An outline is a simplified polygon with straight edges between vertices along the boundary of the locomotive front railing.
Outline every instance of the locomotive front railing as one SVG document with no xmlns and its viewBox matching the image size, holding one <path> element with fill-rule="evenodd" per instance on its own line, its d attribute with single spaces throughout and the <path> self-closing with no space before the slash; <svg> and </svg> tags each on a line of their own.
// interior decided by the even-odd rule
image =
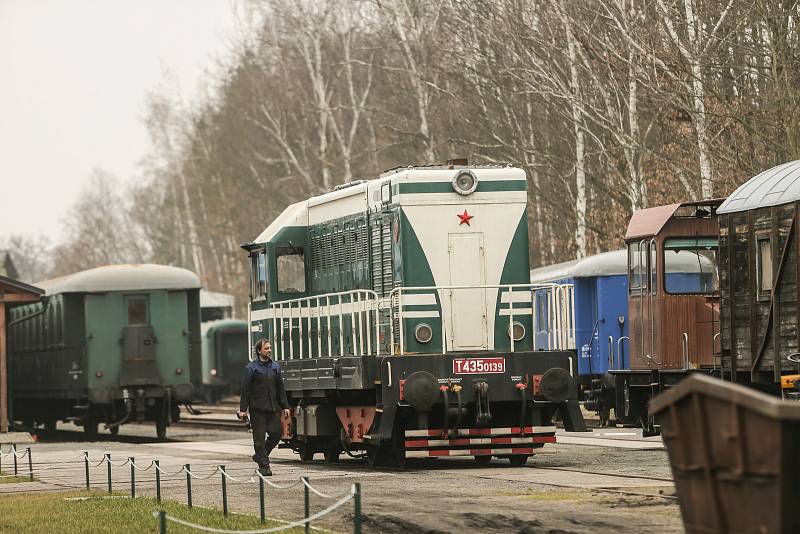
<svg viewBox="0 0 800 534">
<path fill-rule="evenodd" d="M 404 295 L 428 293 L 439 297 L 439 302 L 443 301 L 446 292 L 461 291 L 498 289 L 501 304 L 505 303 L 507 294 L 510 335 L 510 351 L 515 352 L 515 342 L 513 328 L 515 315 L 533 315 L 533 330 L 531 334 L 536 351 L 536 333 L 539 326 L 535 305 L 537 292 L 544 291 L 547 304 L 547 312 L 543 318 L 547 321 L 548 341 L 548 349 L 554 350 L 575 349 L 574 326 L 574 287 L 570 284 L 498 284 L 492 285 L 429 286 L 407 287 L 397 287 L 391 291 L 389 297 L 391 354 L 405 354 L 405 321 L 413 311 L 407 311 L 403 299 Z M 447 352 L 448 323 L 442 309 L 438 313 L 442 336 L 442 354 Z M 514 308 L 515 302 L 526 303 L 530 302 L 530 307 Z M 395 346 L 395 320 L 397 321 L 398 337 L 397 350 Z M 501 310 L 499 314 L 504 315 L 506 310 Z"/>
<path fill-rule="evenodd" d="M 267 319 L 272 319 L 275 360 L 320 357 L 333 357 L 333 333 L 332 320 L 335 319 L 338 332 L 338 356 L 344 356 L 346 317 L 350 319 L 349 336 L 353 351 L 363 355 L 380 355 L 380 343 L 377 335 L 373 338 L 373 329 L 379 325 L 379 300 L 376 292 L 364 289 L 354 290 L 307 297 L 272 303 Z M 295 337 L 292 332 L 297 328 L 297 353 L 295 353 Z M 323 347 L 323 322 L 325 326 L 326 339 Z M 312 328 L 316 322 L 316 331 Z"/>
</svg>

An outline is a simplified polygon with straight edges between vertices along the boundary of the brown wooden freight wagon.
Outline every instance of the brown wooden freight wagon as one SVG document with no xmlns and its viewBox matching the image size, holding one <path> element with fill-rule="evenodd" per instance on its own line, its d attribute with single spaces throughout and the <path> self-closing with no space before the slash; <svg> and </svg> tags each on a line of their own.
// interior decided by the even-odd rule
<svg viewBox="0 0 800 534">
<path fill-rule="evenodd" d="M 800 201 L 800 161 L 794 161 L 770 169 L 756 176 L 737 189 L 718 209 L 720 232 L 719 266 L 720 276 L 722 358 L 726 373 L 730 371 L 733 380 L 751 384 L 766 391 L 796 397 L 798 393 L 795 383 L 800 377 L 798 354 L 800 339 L 798 320 L 800 316 L 800 271 L 797 266 L 798 243 L 800 239 L 798 208 Z"/>
</svg>

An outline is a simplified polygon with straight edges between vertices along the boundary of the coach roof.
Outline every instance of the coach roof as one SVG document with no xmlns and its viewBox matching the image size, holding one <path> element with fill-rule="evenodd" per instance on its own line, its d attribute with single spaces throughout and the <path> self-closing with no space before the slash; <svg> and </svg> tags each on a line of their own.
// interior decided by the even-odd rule
<svg viewBox="0 0 800 534">
<path fill-rule="evenodd" d="M 573 260 L 549 266 L 538 268 L 531 271 L 531 283 L 544 283 L 569 278 L 621 275 L 627 274 L 627 253 L 626 249 L 622 249 L 594 255 L 580 260 Z"/>
<path fill-rule="evenodd" d="M 98 267 L 38 283 L 37 286 L 45 289 L 47 294 L 120 291 L 143 291 L 157 289 L 164 289 L 171 290 L 200 288 L 201 284 L 197 275 L 186 269 L 162 265 L 150 264 L 124 264 Z"/>
<path fill-rule="evenodd" d="M 717 211 L 719 214 L 739 212 L 765 207 L 782 205 L 800 200 L 800 160 L 795 160 L 769 169 L 752 178 L 737 189 L 729 196 Z"/>
</svg>

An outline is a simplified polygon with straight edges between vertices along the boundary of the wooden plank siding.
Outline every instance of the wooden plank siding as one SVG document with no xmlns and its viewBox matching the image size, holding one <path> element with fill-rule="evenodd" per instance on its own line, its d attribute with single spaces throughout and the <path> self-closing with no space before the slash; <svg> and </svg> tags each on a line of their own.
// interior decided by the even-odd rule
<svg viewBox="0 0 800 534">
<path fill-rule="evenodd" d="M 799 225 L 794 215 L 797 211 L 796 202 L 784 205 L 720 215 L 720 290 L 722 309 L 722 340 L 723 362 L 726 370 L 750 371 L 761 350 L 762 354 L 755 372 L 764 371 L 773 378 L 783 369 L 797 369 L 797 365 L 786 360 L 786 356 L 798 351 L 800 339 L 797 326 L 800 309 L 798 294 L 800 272 L 797 265 L 798 237 L 797 232 L 792 232 L 792 225 Z M 770 292 L 758 294 L 758 241 L 759 237 L 769 237 L 771 245 L 773 283 L 778 283 L 774 295 Z M 791 241 L 787 243 L 790 234 L 794 234 Z"/>
</svg>

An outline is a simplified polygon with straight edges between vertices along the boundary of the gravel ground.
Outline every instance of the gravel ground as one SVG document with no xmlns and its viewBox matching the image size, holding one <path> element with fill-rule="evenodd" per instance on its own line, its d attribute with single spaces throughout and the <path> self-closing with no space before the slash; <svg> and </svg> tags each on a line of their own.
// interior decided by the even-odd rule
<svg viewBox="0 0 800 534">
<path fill-rule="evenodd" d="M 364 533 L 434 533 L 459 531 L 530 533 L 627 532 L 683 532 L 666 453 L 662 450 L 637 450 L 592 446 L 560 444 L 544 448 L 553 452 L 533 457 L 524 468 L 511 468 L 506 461 L 496 459 L 484 468 L 467 459 L 411 460 L 406 470 L 372 470 L 365 461 L 346 458 L 338 464 L 327 464 L 320 459 L 304 465 L 288 450 L 274 452 L 272 482 L 285 485 L 307 475 L 315 487 L 328 494 L 340 494 L 357 481 L 362 485 Z M 135 455 L 137 464 L 146 465 L 157 457 L 165 470 L 172 471 L 189 462 L 197 474 L 210 474 L 218 464 L 225 464 L 229 473 L 238 478 L 248 478 L 254 465 L 248 458 L 248 435 L 242 432 L 171 428 L 168 443 L 157 443 L 152 426 L 126 425 L 117 440 L 105 435 L 97 442 L 80 442 L 79 429 L 65 425 L 53 436 L 43 435 L 33 447 L 34 464 L 58 468 L 40 474 L 39 479 L 58 485 L 49 487 L 79 486 L 84 482 L 83 462 L 75 459 L 85 449 L 95 461 L 108 451 L 116 462 Z M 300 487 L 282 491 L 267 488 L 267 515 L 292 521 L 303 515 L 303 493 Z M 230 509 L 258 515 L 258 485 L 251 483 L 228 483 Z M 208 480 L 193 482 L 194 504 L 221 507 L 220 474 Z M 352 505 L 348 503 L 317 525 L 340 532 L 352 530 Z M 162 480 L 163 496 L 186 502 L 185 474 Z M 114 490 L 128 491 L 130 486 L 130 466 L 113 467 Z M 137 474 L 137 494 L 155 494 L 153 470 Z M 102 490 L 106 483 L 105 465 L 91 469 L 92 486 Z M 332 502 L 312 495 L 312 514 Z M 34 484 L 21 485 L 31 490 L 48 488 Z M 60 460 L 69 460 L 75 463 L 55 464 Z"/>
</svg>

